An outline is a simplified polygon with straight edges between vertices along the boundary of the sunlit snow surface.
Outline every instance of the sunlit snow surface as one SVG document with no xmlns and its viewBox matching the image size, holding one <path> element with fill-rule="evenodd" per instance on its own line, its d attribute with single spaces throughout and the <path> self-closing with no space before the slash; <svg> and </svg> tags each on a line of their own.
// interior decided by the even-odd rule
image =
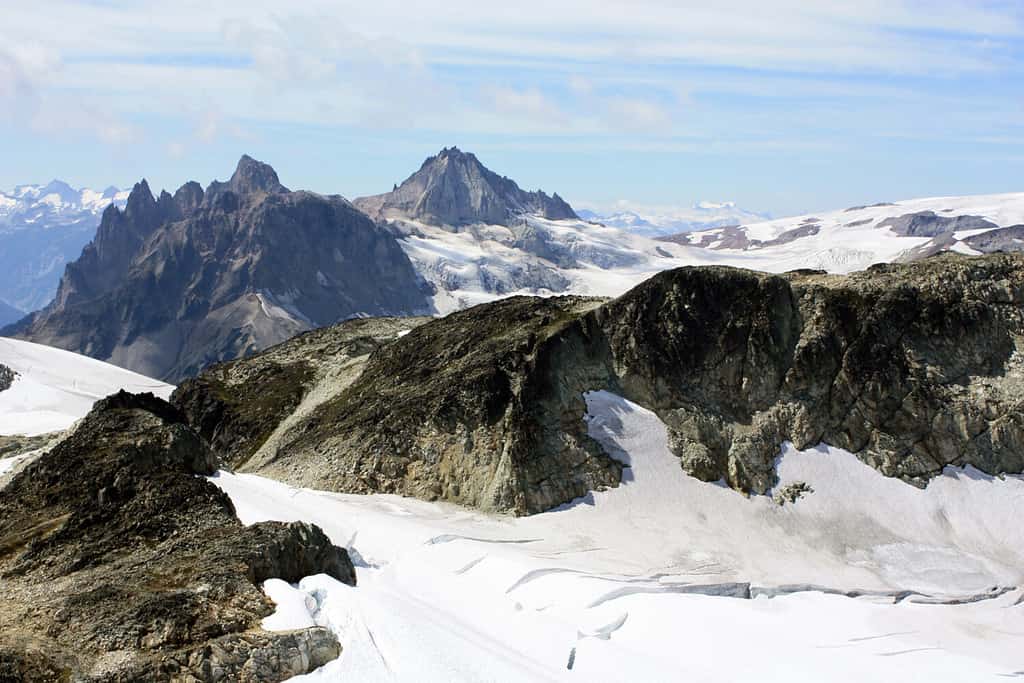
<svg viewBox="0 0 1024 683">
<path fill-rule="evenodd" d="M 779 461 L 780 486 L 802 480 L 815 490 L 794 504 L 779 505 L 770 497 L 747 498 L 727 488 L 686 477 L 668 449 L 665 427 L 655 415 L 610 393 L 589 394 L 589 430 L 613 455 L 630 465 L 622 485 L 541 515 L 516 519 L 387 495 L 359 496 L 300 490 L 256 476 L 222 473 L 212 480 L 229 492 L 243 521 L 302 519 L 320 524 L 336 543 L 349 547 L 357 564 L 359 586 L 352 589 L 324 576 L 309 577 L 296 587 L 272 581 L 265 588 L 283 608 L 264 625 L 286 629 L 318 622 L 336 630 L 345 648 L 341 659 L 309 675 L 308 680 L 414 681 L 738 681 L 993 680 L 1024 671 L 1024 605 L 1019 604 L 1024 576 L 1024 535 L 1018 514 L 1024 507 L 1024 478 L 990 478 L 972 470 L 949 470 L 923 491 L 880 475 L 848 453 L 824 447 L 802 452 L 785 447 Z M 928 603 L 957 599 L 978 601 L 955 605 Z M 862 597 L 845 597 L 827 591 L 862 592 Z"/>
<path fill-rule="evenodd" d="M 167 399 L 175 387 L 88 357 L 55 348 L 14 339 L 0 337 L 0 363 L 9 367 L 19 374 L 10 388 L 0 393 L 0 435 L 34 435 L 63 430 L 87 413 L 95 401 L 123 389 L 134 393 L 150 392 Z"/>
<path fill-rule="evenodd" d="M 521 248 L 512 229 L 497 225 L 479 225 L 461 232 L 413 221 L 402 221 L 399 242 L 419 273 L 434 286 L 433 309 L 441 314 L 515 294 L 539 295 L 566 294 L 617 296 L 660 271 L 694 265 L 726 265 L 770 272 L 782 272 L 802 268 L 819 269 L 834 273 L 850 273 L 878 263 L 910 258 L 933 238 L 897 234 L 886 224 L 889 219 L 930 210 L 940 217 L 979 216 L 1000 227 L 1024 224 L 1024 193 L 995 195 L 925 198 L 745 224 L 737 229 L 749 239 L 767 242 L 795 229 L 815 226 L 817 232 L 775 245 L 755 244 L 746 249 L 719 248 L 728 243 L 726 229 L 716 228 L 690 233 L 693 244 L 685 245 L 652 239 L 642 235 L 581 220 L 548 220 L 533 215 L 522 218 L 553 251 L 571 257 L 572 264 L 560 265 Z M 965 254 L 979 253 L 963 242 L 955 241 L 947 248 Z M 957 241 L 995 228 L 958 231 L 953 236 Z"/>
</svg>

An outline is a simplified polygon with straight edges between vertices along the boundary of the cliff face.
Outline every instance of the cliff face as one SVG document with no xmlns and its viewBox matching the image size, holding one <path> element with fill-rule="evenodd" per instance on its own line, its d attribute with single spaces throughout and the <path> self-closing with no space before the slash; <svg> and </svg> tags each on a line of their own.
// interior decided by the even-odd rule
<svg viewBox="0 0 1024 683">
<path fill-rule="evenodd" d="M 301 523 L 261 523 L 244 528 L 226 494 L 204 478 L 216 469 L 215 455 L 172 406 L 151 396 L 121 393 L 101 400 L 72 434 L 18 472 L 0 494 L 0 580 L 4 587 L 4 609 L 0 611 L 0 678 L 13 681 L 114 680 L 202 680 L 279 681 L 311 670 L 337 657 L 341 649 L 334 635 L 323 627 L 271 633 L 260 629 L 260 620 L 275 609 L 259 587 L 269 577 L 294 582 L 304 576 L 323 572 L 354 585 L 354 569 L 345 550 L 333 546 L 319 527 Z"/>
<path fill-rule="evenodd" d="M 506 225 L 522 214 L 537 214 L 549 219 L 577 218 L 575 212 L 557 193 L 550 197 L 541 191 L 528 192 L 523 190 L 511 179 L 498 175 L 483 166 L 475 156 L 452 147 L 426 160 L 418 171 L 389 193 L 356 199 L 355 204 L 370 216 L 378 219 L 401 218 L 417 220 L 437 225 L 457 226 L 474 223 Z"/>
<path fill-rule="evenodd" d="M 584 391 L 611 390 L 656 412 L 669 427 L 672 447 L 686 472 L 708 481 L 723 479 L 735 489 L 761 494 L 774 485 L 774 461 L 784 440 L 803 448 L 823 442 L 850 450 L 883 473 L 921 486 L 948 464 L 971 464 L 988 473 L 1024 472 L 1024 256 L 1002 254 L 976 258 L 948 255 L 910 264 L 879 266 L 845 277 L 810 271 L 773 275 L 723 267 L 685 268 L 659 274 L 614 301 L 516 298 L 478 307 L 421 325 L 402 337 L 382 342 L 350 371 L 355 377 L 301 416 L 280 420 L 260 458 L 238 464 L 293 483 L 345 491 L 388 491 L 521 514 L 541 511 L 619 481 L 621 468 L 586 436 Z M 201 382 L 183 384 L 174 398 L 207 434 L 218 428 L 210 412 L 196 409 L 210 393 Z"/>
<path fill-rule="evenodd" d="M 763 493 L 773 482 L 773 460 L 782 441 L 791 440 L 801 449 L 822 442 L 852 451 L 885 474 L 921 484 L 948 464 L 972 464 L 991 474 L 1024 470 L 1022 403 L 1024 324 L 1024 258 L 1001 255 L 974 259 L 946 256 L 907 265 L 878 266 L 843 278 L 806 272 L 772 276 L 726 269 L 682 269 L 657 276 L 598 312 L 591 324 L 601 329 L 610 348 L 616 380 L 625 395 L 655 410 L 669 426 L 674 448 L 686 470 L 708 481 L 723 478 L 736 488 Z"/>
<path fill-rule="evenodd" d="M 134 187 L 123 212 L 112 206 L 106 211 L 96 237 L 76 262 L 68 265 L 54 303 L 6 330 L 6 334 L 83 353 L 155 377 L 176 381 L 213 362 L 236 358 L 289 338 L 300 331 L 357 315 L 412 314 L 427 307 L 422 283 L 394 238 L 341 198 L 287 191 L 270 167 L 244 156 L 229 183 L 213 182 L 205 192 L 196 182 L 184 185 L 172 196 L 165 192 L 155 199 L 144 181 Z"/>
</svg>

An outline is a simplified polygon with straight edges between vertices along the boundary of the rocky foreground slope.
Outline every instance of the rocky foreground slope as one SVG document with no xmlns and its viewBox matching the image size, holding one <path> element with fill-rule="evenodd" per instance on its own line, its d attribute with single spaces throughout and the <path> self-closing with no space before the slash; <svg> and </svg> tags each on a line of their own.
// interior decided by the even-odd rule
<svg viewBox="0 0 1024 683">
<path fill-rule="evenodd" d="M 311 670 L 340 655 L 336 636 L 321 628 L 269 633 L 260 629 L 260 620 L 273 612 L 273 605 L 260 589 L 261 582 L 274 577 L 293 582 L 309 574 L 325 573 L 352 585 L 356 577 L 347 553 L 331 544 L 320 528 L 303 523 L 263 523 L 243 528 L 227 495 L 200 475 L 213 474 L 216 457 L 173 407 L 151 396 L 119 393 L 101 401 L 71 435 L 17 473 L 0 494 L 0 581 L 4 602 L 0 614 L 0 681 L 170 681 L 277 681 Z"/>
<path fill-rule="evenodd" d="M 669 428 L 671 445 L 685 471 L 708 482 L 721 479 L 741 491 L 763 493 L 775 482 L 774 463 L 783 440 L 804 448 L 823 442 L 851 451 L 883 473 L 921 486 L 948 464 L 972 464 L 987 473 L 1024 472 L 1024 256 L 1000 254 L 974 258 L 948 254 L 909 264 L 881 265 L 844 277 L 808 270 L 775 275 L 724 267 L 681 268 L 659 274 L 615 300 L 519 297 L 480 306 L 417 326 L 404 336 L 375 340 L 373 352 L 357 357 L 343 350 L 334 361 L 324 345 L 315 355 L 321 368 L 344 364 L 350 380 L 330 386 L 305 373 L 301 336 L 265 356 L 218 367 L 181 385 L 173 398 L 203 435 L 237 466 L 298 484 L 341 491 L 398 493 L 523 514 L 541 511 L 621 480 L 621 466 L 586 435 L 584 392 L 606 388 L 656 412 Z M 318 394 L 298 415 L 289 408 L 249 428 L 247 396 L 269 395 L 288 385 L 295 393 L 288 406 Z M 317 332 L 322 344 L 352 338 L 353 322 Z"/>
<path fill-rule="evenodd" d="M 243 156 L 229 182 L 212 182 L 205 191 L 195 181 L 155 198 L 144 180 L 134 187 L 123 211 L 113 206 L 105 211 L 95 239 L 66 270 L 53 303 L 6 330 L 5 334 L 81 353 L 153 377 L 173 381 L 195 373 L 210 363 L 239 357 L 294 336 L 298 332 L 358 315 L 411 314 L 428 308 L 423 285 L 396 240 L 341 197 L 287 190 L 269 166 Z"/>
</svg>

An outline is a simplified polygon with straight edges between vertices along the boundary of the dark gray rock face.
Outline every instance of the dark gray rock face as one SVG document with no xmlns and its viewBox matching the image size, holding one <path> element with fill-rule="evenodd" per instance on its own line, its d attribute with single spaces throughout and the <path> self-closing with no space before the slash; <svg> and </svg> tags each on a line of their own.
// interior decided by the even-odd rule
<svg viewBox="0 0 1024 683">
<path fill-rule="evenodd" d="M 453 147 L 443 149 L 438 155 L 428 158 L 418 171 L 389 193 L 356 199 L 354 204 L 376 220 L 397 217 L 418 220 L 431 224 L 456 226 L 474 223 L 507 225 L 523 214 L 537 214 L 550 219 L 577 218 L 575 212 L 557 193 L 550 197 L 541 191 L 529 192 L 523 190 L 512 180 L 494 173 L 483 166 L 475 156 Z"/>
<path fill-rule="evenodd" d="M 997 225 L 981 217 L 968 215 L 948 216 L 941 216 L 932 211 L 923 211 L 887 219 L 878 224 L 879 228 L 890 227 L 895 234 L 918 237 L 934 237 L 947 233 L 951 233 L 956 231 L 998 227 Z"/>
<path fill-rule="evenodd" d="M 0 363 L 0 392 L 10 388 L 16 376 L 16 373 L 8 367 Z"/>
<path fill-rule="evenodd" d="M 274 610 L 258 584 L 272 577 L 294 582 L 304 575 L 324 572 L 353 585 L 356 577 L 346 551 L 333 546 L 319 528 L 302 523 L 263 523 L 243 528 L 227 495 L 199 475 L 212 474 L 217 464 L 213 453 L 172 406 L 152 396 L 121 393 L 100 401 L 72 434 L 16 474 L 0 495 L 0 581 L 4 586 L 4 609 L 0 611 L 0 677 L 4 680 L 157 680 L 280 680 L 304 673 L 338 656 L 339 642 L 325 628 L 270 634 L 259 629 L 260 620 Z"/>
<path fill-rule="evenodd" d="M 984 253 L 990 253 L 998 251 L 1009 252 L 1017 252 L 1024 251 L 1024 225 L 1016 225 L 989 231 L 981 234 L 970 236 L 963 240 L 968 246 Z"/>
<path fill-rule="evenodd" d="M 948 254 L 909 264 L 878 266 L 849 276 L 830 276 L 816 270 L 774 275 L 723 267 L 685 268 L 661 273 L 613 301 L 516 298 L 484 305 L 418 326 L 405 336 L 378 346 L 352 380 L 305 414 L 281 420 L 273 452 L 248 467 L 295 484 L 355 492 L 387 491 L 520 514 L 538 512 L 619 481 L 620 469 L 585 433 L 583 392 L 606 388 L 656 412 L 669 427 L 671 445 L 686 472 L 707 481 L 723 479 L 737 489 L 761 494 L 775 483 L 774 461 L 784 440 L 803 448 L 823 442 L 849 450 L 883 473 L 921 486 L 948 465 L 973 465 L 990 474 L 1024 471 L 1024 320 L 1024 256 L 1000 254 L 974 258 Z M 217 420 L 187 409 L 193 422 L 203 415 L 205 431 L 217 431 Z M 184 405 L 203 404 L 195 394 Z"/>
<path fill-rule="evenodd" d="M 164 191 L 155 199 L 144 180 L 134 187 L 123 212 L 112 206 L 105 213 L 95 239 L 66 270 L 54 303 L 3 333 L 89 355 L 155 377 L 175 382 L 214 362 L 236 358 L 279 342 L 303 330 L 333 323 L 355 315 L 413 314 L 428 307 L 422 283 L 395 239 L 342 198 L 286 190 L 271 167 L 244 156 L 229 183 L 213 183 L 205 193 L 196 183 L 187 183 L 172 196 Z"/>
<path fill-rule="evenodd" d="M 823 442 L 850 450 L 884 474 L 922 484 L 948 464 L 972 464 L 991 474 L 1024 470 L 1021 384 L 1023 367 L 1017 350 L 1024 339 L 1024 260 L 1005 256 L 971 259 L 945 255 L 909 265 L 879 266 L 844 278 L 810 273 L 773 276 L 728 269 L 684 269 L 660 274 L 595 314 L 610 344 L 616 380 L 626 396 L 656 411 L 669 426 L 673 448 L 689 472 L 705 480 L 725 479 L 737 489 L 762 493 L 774 483 L 773 460 L 781 441 L 792 440 L 800 449 Z"/>
</svg>

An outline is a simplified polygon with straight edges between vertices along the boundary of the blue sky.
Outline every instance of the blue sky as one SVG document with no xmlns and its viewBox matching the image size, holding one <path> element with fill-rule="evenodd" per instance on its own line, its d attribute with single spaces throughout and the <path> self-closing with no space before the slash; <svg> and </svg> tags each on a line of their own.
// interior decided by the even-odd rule
<svg viewBox="0 0 1024 683">
<path fill-rule="evenodd" d="M 1024 2 L 864 1 L 858 3 L 728 0 L 713 4 L 654 0 L 482 3 L 478 0 L 272 3 L 253 1 L 151 3 L 96 0 L 89 2 L 48 2 L 5 7 L 0 34 L 0 187 L 60 177 L 78 186 L 128 185 L 145 175 L 153 186 L 173 189 L 185 181 L 225 178 L 242 152 L 272 163 L 288 186 L 355 196 L 388 190 L 443 146 L 456 144 L 526 187 L 557 191 L 577 205 L 603 208 L 625 201 L 638 208 L 688 205 L 700 200 L 732 200 L 747 208 L 781 215 L 919 196 L 1024 191 Z"/>
</svg>

